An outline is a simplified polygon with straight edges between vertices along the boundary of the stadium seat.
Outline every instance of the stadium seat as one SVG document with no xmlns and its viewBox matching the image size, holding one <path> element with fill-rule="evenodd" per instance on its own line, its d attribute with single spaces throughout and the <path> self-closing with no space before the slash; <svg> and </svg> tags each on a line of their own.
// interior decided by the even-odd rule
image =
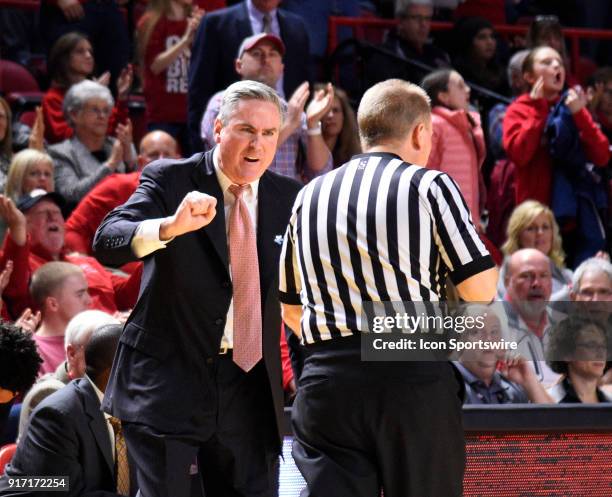
<svg viewBox="0 0 612 497">
<path fill-rule="evenodd" d="M 17 447 L 17 444 L 13 443 L 12 444 L 8 444 L 0 448 L 0 476 L 4 474 L 4 469 L 7 464 L 11 461 Z"/>
<path fill-rule="evenodd" d="M 43 94 L 40 89 L 36 81 L 29 71 L 19 64 L 8 60 L 0 60 L 0 94 L 4 96 L 11 106 L 14 116 L 17 117 L 24 111 L 32 109 L 42 101 Z"/>
</svg>

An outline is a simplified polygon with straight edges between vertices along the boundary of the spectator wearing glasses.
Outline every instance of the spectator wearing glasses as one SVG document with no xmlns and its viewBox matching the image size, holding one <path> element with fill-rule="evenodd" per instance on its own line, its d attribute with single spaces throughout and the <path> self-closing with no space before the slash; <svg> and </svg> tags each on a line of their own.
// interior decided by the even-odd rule
<svg viewBox="0 0 612 497">
<path fill-rule="evenodd" d="M 78 32 L 69 32 L 60 37 L 52 47 L 47 64 L 51 84 L 42 101 L 42 109 L 44 120 L 44 136 L 49 144 L 54 144 L 69 138 L 73 135 L 73 130 L 66 120 L 63 110 L 63 103 L 66 93 L 71 86 L 92 77 L 95 71 L 95 65 L 94 51 L 89 39 L 86 35 Z M 122 71 L 117 82 L 117 100 L 109 122 L 109 134 L 113 134 L 119 121 L 124 123 L 128 117 L 127 98 L 132 81 L 132 68 L 128 65 Z M 109 72 L 99 76 L 95 81 L 108 86 Z"/>
<path fill-rule="evenodd" d="M 138 170 L 127 174 L 112 174 L 101 181 L 81 200 L 66 222 L 66 235 L 65 239 L 66 247 L 76 252 L 93 256 L 92 244 L 95 233 L 104 218 L 113 208 L 126 202 L 136 189 L 140 180 L 140 176 L 144 167 L 155 160 L 167 158 L 175 159 L 179 158 L 177 141 L 166 132 L 158 130 L 145 134 L 140 143 L 138 159 Z M 130 273 L 134 271 L 135 267 L 132 262 L 129 267 L 123 266 L 123 270 Z"/>
<path fill-rule="evenodd" d="M 583 261 L 574 272 L 572 283 L 572 289 L 570 293 L 571 300 L 580 304 L 579 311 L 586 311 L 589 316 L 598 318 L 606 327 L 608 343 L 612 343 L 612 264 L 607 260 L 600 257 L 595 257 Z M 608 371 L 602 380 L 601 384 L 612 384 L 612 371 Z"/>
<path fill-rule="evenodd" d="M 454 364 L 462 375 L 466 391 L 464 404 L 480 404 L 535 403 L 551 403 L 552 401 L 540 383 L 532 368 L 524 358 L 520 357 L 504 360 L 507 353 L 475 347 L 461 352 Z M 501 308 L 497 311 L 494 307 L 477 304 L 468 304 L 460 311 L 462 316 L 480 317 L 484 323 L 483 327 L 466 330 L 463 336 L 464 341 L 475 342 L 480 340 L 490 343 L 499 342 L 502 338 L 506 338 L 505 320 L 499 318 L 503 315 Z M 497 369 L 499 362 L 503 361 L 501 370 Z"/>
<path fill-rule="evenodd" d="M 5 291 L 5 296 L 13 315 L 17 315 L 27 307 L 34 307 L 28 287 L 32 274 L 42 265 L 51 261 L 63 261 L 75 264 L 83 269 L 92 299 L 92 307 L 113 314 L 117 312 L 131 309 L 136 301 L 140 283 L 141 271 L 137 271 L 128 278 L 109 272 L 94 258 L 70 252 L 65 248 L 64 239 L 65 225 L 61 210 L 62 200 L 56 193 L 48 193 L 43 190 L 34 190 L 21 198 L 17 205 L 12 200 L 0 195 L 0 217 L 4 219 L 9 229 L 4 242 L 0 263 L 3 268 L 8 260 L 12 260 L 14 268 Z"/>
<path fill-rule="evenodd" d="M 548 363 L 553 371 L 563 375 L 563 379 L 548 391 L 557 403 L 589 403 L 612 402 L 612 396 L 601 390 L 598 386 L 607 368 L 606 364 L 607 356 L 607 341 L 605 328 L 600 322 L 581 316 L 569 316 L 551 329 L 548 347 Z"/>
<path fill-rule="evenodd" d="M 434 45 L 429 38 L 433 13 L 433 2 L 429 0 L 398 0 L 395 9 L 395 17 L 399 22 L 397 28 L 389 32 L 380 48 L 398 57 L 410 59 L 433 68 L 445 68 L 450 67 L 450 58 L 448 54 Z M 407 64 L 400 64 L 396 57 L 377 54 L 371 58 L 368 73 L 373 74 L 376 82 L 392 78 L 399 78 L 411 81 L 421 81 L 430 71 Z"/>
<path fill-rule="evenodd" d="M 136 154 L 132 141 L 132 127 L 129 120 L 125 124 L 117 124 L 115 139 L 107 134 L 108 124 L 114 102 L 108 88 L 93 81 L 85 80 L 71 87 L 66 94 L 63 105 L 65 118 L 75 133 L 72 137 L 48 148 L 55 165 L 55 177 L 56 189 L 68 203 L 68 211 L 72 210 L 91 188 L 102 179 L 114 172 L 125 172 L 136 168 Z"/>
</svg>

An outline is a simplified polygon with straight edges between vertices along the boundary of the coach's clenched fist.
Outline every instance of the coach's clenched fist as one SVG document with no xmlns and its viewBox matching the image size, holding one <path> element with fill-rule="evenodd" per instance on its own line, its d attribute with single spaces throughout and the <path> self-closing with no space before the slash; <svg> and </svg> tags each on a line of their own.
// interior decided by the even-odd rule
<svg viewBox="0 0 612 497">
<path fill-rule="evenodd" d="M 161 241 L 165 241 L 180 235 L 197 230 L 209 224 L 216 214 L 216 205 L 217 201 L 215 197 L 196 191 L 190 191 L 181 202 L 174 215 L 167 218 L 161 223 L 160 227 L 159 236 Z"/>
</svg>

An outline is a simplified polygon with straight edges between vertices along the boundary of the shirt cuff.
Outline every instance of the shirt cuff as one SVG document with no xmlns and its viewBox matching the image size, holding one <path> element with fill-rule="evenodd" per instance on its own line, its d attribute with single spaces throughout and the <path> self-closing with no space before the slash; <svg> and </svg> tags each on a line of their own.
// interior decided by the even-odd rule
<svg viewBox="0 0 612 497">
<path fill-rule="evenodd" d="M 282 303 L 292 305 L 300 305 L 302 304 L 301 299 L 299 294 L 289 293 L 284 292 L 279 290 L 279 301 Z"/>
<path fill-rule="evenodd" d="M 456 269 L 450 273 L 450 278 L 454 285 L 458 285 L 467 279 L 479 273 L 492 268 L 496 266 L 490 255 L 485 256 L 482 256 Z"/>
<path fill-rule="evenodd" d="M 161 224 L 164 220 L 164 218 L 159 218 L 157 219 L 151 219 L 142 221 L 138 226 L 131 242 L 131 247 L 133 252 L 138 258 L 142 258 L 160 249 L 165 248 L 168 243 L 172 241 L 174 238 L 164 241 L 159 240 L 159 232 Z"/>
</svg>

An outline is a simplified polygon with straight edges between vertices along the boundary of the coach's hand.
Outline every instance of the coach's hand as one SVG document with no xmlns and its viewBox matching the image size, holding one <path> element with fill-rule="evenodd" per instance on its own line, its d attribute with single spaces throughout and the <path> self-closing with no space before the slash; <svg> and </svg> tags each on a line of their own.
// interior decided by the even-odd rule
<svg viewBox="0 0 612 497">
<path fill-rule="evenodd" d="M 186 195 L 177 209 L 174 215 L 167 218 L 161 223 L 159 234 L 161 241 L 165 241 L 180 235 L 197 230 L 209 224 L 216 214 L 216 205 L 217 201 L 215 197 L 196 191 L 192 191 Z"/>
</svg>

